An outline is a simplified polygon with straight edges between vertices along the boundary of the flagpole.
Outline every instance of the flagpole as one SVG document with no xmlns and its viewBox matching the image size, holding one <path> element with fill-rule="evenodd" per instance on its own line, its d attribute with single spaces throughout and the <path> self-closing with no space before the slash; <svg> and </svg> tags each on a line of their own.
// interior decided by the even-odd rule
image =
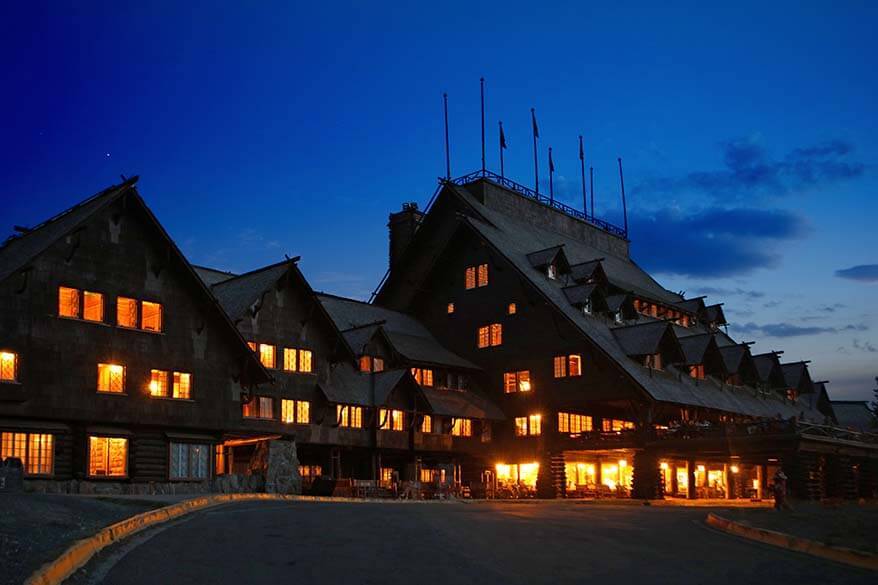
<svg viewBox="0 0 878 585">
<path fill-rule="evenodd" d="M 538 156 L 537 147 L 538 131 L 536 123 L 535 113 L 535 109 L 531 108 L 532 117 L 533 133 L 533 145 L 534 159 L 535 181 L 535 191 L 538 196 L 539 194 L 538 165 Z"/>
<path fill-rule="evenodd" d="M 446 179 L 450 180 L 451 173 L 450 160 L 449 134 L 448 117 L 448 106 L 447 93 L 443 93 L 444 109 L 445 133 L 445 143 L 446 165 Z"/>
<path fill-rule="evenodd" d="M 585 181 L 584 151 L 583 148 L 583 138 L 581 134 L 579 137 L 579 156 L 581 163 L 581 169 L 582 189 L 584 212 L 588 216 L 588 205 L 586 188 Z"/>
<path fill-rule="evenodd" d="M 504 157 L 503 153 L 505 146 L 505 138 L 502 125 L 502 121 L 499 121 L 499 131 L 500 143 L 499 147 L 500 163 L 501 178 L 505 178 L 504 169 Z"/>
<path fill-rule="evenodd" d="M 595 217 L 594 204 L 594 182 L 593 167 L 590 167 L 589 171 L 590 179 L 591 206 L 591 214 L 593 218 Z"/>
<path fill-rule="evenodd" d="M 550 203 L 554 202 L 553 182 L 554 166 L 552 156 L 552 147 L 548 147 L 549 156 L 549 160 L 550 190 Z"/>
<path fill-rule="evenodd" d="M 484 77 L 480 78 L 481 102 L 481 143 L 482 151 L 481 149 L 482 161 L 482 172 L 484 173 L 486 169 L 485 142 L 485 106 Z"/>
<path fill-rule="evenodd" d="M 623 174 L 622 165 L 622 159 L 618 157 L 618 163 L 619 169 L 621 190 L 623 210 L 624 225 L 625 237 L 628 238 L 628 225 L 627 208 Z"/>
</svg>

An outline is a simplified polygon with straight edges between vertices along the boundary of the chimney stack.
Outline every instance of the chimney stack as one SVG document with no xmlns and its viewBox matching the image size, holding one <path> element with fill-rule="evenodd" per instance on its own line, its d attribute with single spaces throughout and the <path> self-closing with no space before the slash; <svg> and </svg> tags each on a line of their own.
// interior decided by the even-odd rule
<svg viewBox="0 0 878 585">
<path fill-rule="evenodd" d="M 389 265 L 392 270 L 413 238 L 421 223 L 424 213 L 419 210 L 417 202 L 410 202 L 402 204 L 402 210 L 390 214 L 388 223 L 389 233 Z"/>
</svg>

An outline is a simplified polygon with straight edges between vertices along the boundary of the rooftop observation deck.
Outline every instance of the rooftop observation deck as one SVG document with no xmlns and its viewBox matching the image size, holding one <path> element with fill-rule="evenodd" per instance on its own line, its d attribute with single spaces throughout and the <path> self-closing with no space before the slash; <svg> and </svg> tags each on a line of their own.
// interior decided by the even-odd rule
<svg viewBox="0 0 878 585">
<path fill-rule="evenodd" d="M 585 211 L 581 211 L 509 179 L 487 170 L 479 170 L 449 181 L 458 185 L 467 185 L 482 180 L 486 180 L 500 187 L 574 218 L 587 223 L 610 234 L 627 240 L 628 234 L 625 229 L 609 222 L 589 214 Z"/>
</svg>

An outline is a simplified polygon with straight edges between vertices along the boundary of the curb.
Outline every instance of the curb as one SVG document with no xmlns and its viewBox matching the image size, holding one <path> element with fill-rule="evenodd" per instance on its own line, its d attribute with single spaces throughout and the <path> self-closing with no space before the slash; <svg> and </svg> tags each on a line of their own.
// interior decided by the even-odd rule
<svg viewBox="0 0 878 585">
<path fill-rule="evenodd" d="M 289 501 L 351 503 L 394 503 L 403 504 L 428 503 L 412 500 L 384 500 L 353 498 L 254 493 L 250 494 L 223 494 L 198 497 L 136 515 L 106 527 L 93 535 L 77 541 L 56 559 L 45 564 L 31 575 L 23 585 L 58 585 L 84 565 L 99 551 L 110 545 L 149 527 L 160 524 L 193 512 L 228 503 L 243 501 Z"/>
<path fill-rule="evenodd" d="M 824 543 L 762 528 L 753 527 L 721 517 L 710 512 L 706 519 L 706 523 L 715 528 L 731 534 L 789 550 L 806 554 L 861 568 L 878 571 L 878 555 L 847 548 L 831 546 Z"/>
</svg>

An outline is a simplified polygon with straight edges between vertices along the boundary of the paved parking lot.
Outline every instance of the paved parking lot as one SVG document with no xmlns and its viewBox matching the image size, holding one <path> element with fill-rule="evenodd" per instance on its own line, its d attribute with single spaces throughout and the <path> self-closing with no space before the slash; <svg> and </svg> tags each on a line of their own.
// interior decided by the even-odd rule
<svg viewBox="0 0 878 585">
<path fill-rule="evenodd" d="M 805 584 L 875 584 L 875 574 L 737 539 L 704 526 L 705 509 L 591 505 L 568 503 L 532 504 L 507 503 L 437 504 L 265 502 L 237 504 L 205 511 L 139 536 L 103 553 L 75 578 L 75 582 L 135 585 L 214 583 L 219 584 L 266 584 L 289 583 L 358 584 L 547 583 L 649 583 L 706 584 L 767 582 Z"/>
</svg>

